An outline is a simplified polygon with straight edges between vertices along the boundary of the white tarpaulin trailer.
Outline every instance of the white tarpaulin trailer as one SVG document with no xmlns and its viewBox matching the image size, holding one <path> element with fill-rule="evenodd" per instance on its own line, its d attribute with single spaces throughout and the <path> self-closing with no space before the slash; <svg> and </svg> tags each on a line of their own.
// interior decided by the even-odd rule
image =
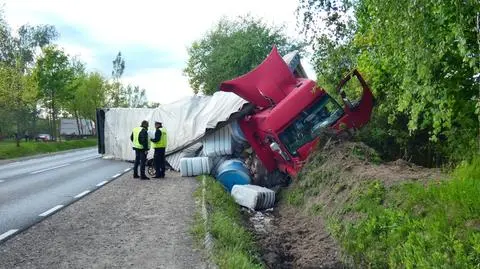
<svg viewBox="0 0 480 269">
<path fill-rule="evenodd" d="M 134 159 L 135 157 L 130 136 L 134 127 L 140 126 L 141 121 L 146 120 L 149 122 L 150 130 L 154 131 L 154 121 L 160 121 L 167 130 L 167 143 L 166 154 L 171 155 L 189 147 L 197 142 L 208 133 L 208 129 L 213 129 L 218 127 L 223 123 L 236 116 L 240 116 L 250 108 L 246 101 L 232 93 L 218 92 L 211 96 L 195 96 L 185 98 L 173 103 L 161 106 L 155 109 L 145 108 L 119 108 L 101 109 L 97 110 L 97 127 L 99 131 L 99 151 L 103 154 L 105 158 L 110 158 L 130 161 Z M 153 151 L 150 151 L 148 157 L 153 158 Z"/>
</svg>

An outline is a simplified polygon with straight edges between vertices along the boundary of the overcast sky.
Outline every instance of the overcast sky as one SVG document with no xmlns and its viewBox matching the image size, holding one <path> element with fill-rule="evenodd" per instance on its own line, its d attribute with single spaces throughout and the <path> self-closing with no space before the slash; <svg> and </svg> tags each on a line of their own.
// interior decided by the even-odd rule
<svg viewBox="0 0 480 269">
<path fill-rule="evenodd" d="M 54 24 L 61 35 L 57 42 L 69 55 L 76 55 L 87 64 L 88 70 L 98 70 L 108 77 L 111 73 L 113 59 L 120 50 L 126 61 L 124 82 L 140 86 L 146 89 L 148 100 L 165 104 L 193 94 L 186 77 L 181 74 L 188 57 L 186 49 L 193 41 L 198 39 L 223 16 L 233 17 L 249 13 L 262 18 L 268 23 L 277 24 L 285 24 L 287 33 L 294 37 L 299 36 L 296 27 L 295 10 L 298 0 L 191 0 L 173 1 L 159 0 L 155 1 L 137 0 L 131 1 L 75 0 L 0 0 L 4 4 L 6 20 L 14 29 L 24 24 Z M 314 73 L 309 63 L 303 60 L 309 76 L 314 78 Z"/>
</svg>

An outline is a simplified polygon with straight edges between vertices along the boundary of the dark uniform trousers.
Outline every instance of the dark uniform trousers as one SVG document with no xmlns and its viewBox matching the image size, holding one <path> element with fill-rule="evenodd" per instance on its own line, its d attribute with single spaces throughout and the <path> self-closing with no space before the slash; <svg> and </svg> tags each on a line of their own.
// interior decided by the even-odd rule
<svg viewBox="0 0 480 269">
<path fill-rule="evenodd" d="M 134 165 L 134 176 L 138 176 L 138 166 L 140 163 L 140 173 L 141 177 L 145 177 L 146 176 L 145 172 L 146 160 L 146 151 L 138 149 L 135 149 L 135 153 L 136 155 Z"/>
<path fill-rule="evenodd" d="M 164 177 L 165 175 L 165 148 L 155 148 L 154 155 L 154 163 L 157 177 Z"/>
</svg>

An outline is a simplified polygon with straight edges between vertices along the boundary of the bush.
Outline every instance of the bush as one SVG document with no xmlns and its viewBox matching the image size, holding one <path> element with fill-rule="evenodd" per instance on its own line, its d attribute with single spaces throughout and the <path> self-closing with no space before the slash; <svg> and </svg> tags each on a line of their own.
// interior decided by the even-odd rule
<svg viewBox="0 0 480 269">
<path fill-rule="evenodd" d="M 426 187 L 418 183 L 407 183 L 387 190 L 379 180 L 368 183 L 354 204 L 349 207 L 355 211 L 363 214 L 359 220 L 342 223 L 339 219 L 333 221 L 330 226 L 332 231 L 341 243 L 344 249 L 352 258 L 354 263 L 373 268 L 478 268 L 480 261 L 480 158 L 476 157 L 472 162 L 459 167 L 453 172 L 451 180 L 432 182 Z"/>
</svg>

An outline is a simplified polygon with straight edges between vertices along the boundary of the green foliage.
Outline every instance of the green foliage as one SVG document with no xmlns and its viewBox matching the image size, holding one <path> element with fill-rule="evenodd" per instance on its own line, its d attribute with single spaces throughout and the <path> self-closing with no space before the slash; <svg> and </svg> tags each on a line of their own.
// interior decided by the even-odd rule
<svg viewBox="0 0 480 269">
<path fill-rule="evenodd" d="M 288 192 L 286 196 L 287 202 L 289 204 L 295 206 L 300 206 L 304 204 L 304 194 L 303 190 L 299 189 L 293 189 Z"/>
<path fill-rule="evenodd" d="M 322 213 L 323 207 L 321 204 L 314 204 L 310 207 L 309 208 L 309 213 L 314 216 L 320 215 Z"/>
<path fill-rule="evenodd" d="M 6 22 L 3 15 L 3 11 L 0 6 L 0 113 L 2 117 L 0 120 L 0 135 L 16 133 L 22 133 L 26 130 L 31 130 L 35 125 L 37 117 L 38 86 L 33 82 L 31 68 L 33 64 L 38 50 L 51 43 L 58 35 L 54 27 L 50 25 L 44 25 L 36 26 L 24 25 L 20 27 L 17 33 L 12 33 L 10 27 Z"/>
<path fill-rule="evenodd" d="M 0 142 L 0 160 L 28 156 L 43 153 L 47 153 L 79 148 L 96 146 L 97 142 L 96 137 L 91 139 L 77 140 L 73 140 L 61 142 L 24 142 L 20 144 L 20 147 L 17 147 L 15 141 L 6 141 Z"/>
<path fill-rule="evenodd" d="M 97 72 L 93 72 L 80 77 L 79 85 L 75 92 L 75 101 L 78 102 L 77 108 L 80 116 L 84 118 L 92 120 L 96 120 L 96 108 L 100 108 L 106 106 L 106 91 L 107 83 L 103 76 Z"/>
<path fill-rule="evenodd" d="M 48 107 L 52 122 L 51 134 L 58 138 L 58 131 L 56 123 L 61 105 L 67 103 L 72 95 L 68 88 L 74 79 L 76 70 L 71 64 L 68 57 L 62 50 L 52 45 L 51 46 L 47 46 L 42 50 L 43 54 L 37 61 L 33 74 L 38 86 L 42 103 L 47 107 Z"/>
<path fill-rule="evenodd" d="M 263 268 L 258 258 L 257 251 L 252 234 L 242 226 L 242 220 L 238 206 L 220 183 L 209 177 L 206 177 L 206 190 L 205 201 L 210 213 L 207 226 L 213 238 L 214 242 L 213 259 L 220 268 L 243 268 L 247 269 L 252 268 Z M 193 227 L 193 232 L 199 241 L 203 242 L 206 232 L 203 223 L 203 219 L 197 214 L 195 223 Z M 202 189 L 198 188 L 195 194 L 198 200 L 202 194 Z"/>
<path fill-rule="evenodd" d="M 19 128 L 24 127 L 24 123 L 29 121 L 32 110 L 35 111 L 36 99 L 38 91 L 34 82 L 30 74 L 24 74 L 21 69 L 22 68 L 11 67 L 5 64 L 0 63 L 0 111 L 4 119 L 13 121 L 16 126 L 15 131 L 20 131 Z M 7 124 L 2 124 L 5 128 Z"/>
<path fill-rule="evenodd" d="M 476 268 L 480 263 L 480 195 L 480 175 L 479 171 L 480 157 L 470 163 L 459 167 L 453 174 L 453 180 L 432 182 L 429 186 L 425 187 L 417 183 L 408 183 L 387 190 L 380 181 L 372 181 L 365 185 L 356 201 L 347 206 L 355 212 L 362 213 L 362 218 L 352 221 L 332 220 L 330 224 L 331 230 L 341 243 L 344 250 L 353 258 L 353 263 L 371 268 Z"/>
<path fill-rule="evenodd" d="M 474 68 L 478 57 L 472 56 L 479 53 L 476 45 L 475 24 L 476 11 L 480 6 L 477 1 L 468 1 L 463 4 L 452 2 L 416 1 L 418 2 L 361 1 L 357 13 L 359 28 L 355 41 L 363 49 L 358 58 L 359 68 L 365 71 L 371 82 L 372 88 L 382 92 L 378 94 L 383 104 L 378 108 L 379 113 L 388 113 L 389 123 L 394 123 L 401 115 L 406 115 L 408 119 L 406 126 L 411 134 L 424 131 L 428 133 L 430 141 L 448 144 L 445 150 L 451 151 L 461 145 L 469 145 L 475 138 L 479 123 L 474 115 L 475 102 L 471 99 L 476 96 L 477 90 L 473 82 Z M 465 155 L 458 151 L 457 160 Z"/>
<path fill-rule="evenodd" d="M 219 21 L 216 25 L 199 40 L 195 41 L 188 49 L 189 58 L 184 73 L 189 77 L 189 82 L 195 93 L 201 92 L 207 95 L 213 94 L 217 89 L 221 82 L 240 76 L 250 71 L 262 62 L 271 50 L 273 45 L 277 46 L 281 55 L 301 47 L 297 42 L 289 40 L 280 27 L 272 27 L 265 24 L 262 20 L 247 16 L 231 20 L 224 18 Z"/>
<path fill-rule="evenodd" d="M 478 147 L 476 137 L 479 131 L 479 120 L 474 108 L 478 103 L 479 85 L 474 83 L 473 76 L 480 71 L 480 47 L 479 28 L 476 24 L 476 18 L 480 5 L 479 1 L 433 1 L 429 0 L 413 1 L 368 0 L 350 1 L 337 0 L 317 1 L 300 0 L 298 18 L 304 25 L 304 34 L 311 40 L 315 50 L 313 58 L 319 82 L 322 86 L 331 91 L 343 74 L 356 66 L 367 80 L 373 90 L 378 104 L 374 112 L 376 119 L 367 130 L 372 132 L 363 137 L 378 149 L 384 149 L 387 156 L 394 158 L 402 157 L 406 158 L 429 159 L 422 164 L 437 165 L 444 160 L 459 161 L 475 152 Z M 385 146 L 387 139 L 392 150 Z"/>
<path fill-rule="evenodd" d="M 470 179 L 479 179 L 480 177 L 480 155 L 475 155 L 469 162 L 465 161 L 463 162 L 454 170 L 453 175 L 454 178 L 465 180 Z"/>
</svg>

